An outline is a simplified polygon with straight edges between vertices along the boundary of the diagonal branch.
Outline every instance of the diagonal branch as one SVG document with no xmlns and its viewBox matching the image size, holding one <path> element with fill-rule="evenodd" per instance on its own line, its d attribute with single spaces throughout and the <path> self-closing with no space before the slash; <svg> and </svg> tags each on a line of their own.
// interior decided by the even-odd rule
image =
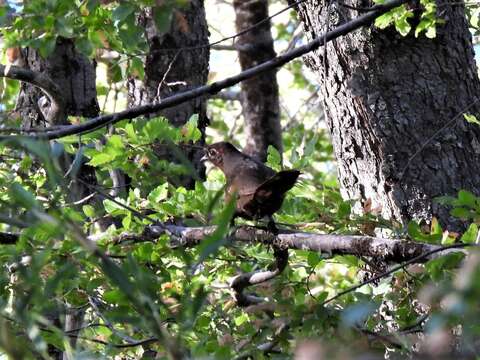
<svg viewBox="0 0 480 360">
<path fill-rule="evenodd" d="M 61 90 L 53 80 L 45 74 L 16 66 L 9 66 L 9 67 L 0 64 L 0 77 L 23 81 L 38 87 L 47 95 L 50 101 L 50 108 L 46 118 L 49 124 L 54 125 L 64 123 L 66 118 L 66 101 Z"/>
<path fill-rule="evenodd" d="M 89 120 L 81 124 L 73 125 L 60 129 L 28 136 L 29 137 L 51 140 L 71 135 L 75 135 L 87 133 L 122 120 L 133 119 L 140 116 L 157 112 L 164 109 L 169 108 L 202 96 L 216 94 L 221 90 L 231 86 L 264 72 L 278 68 L 291 61 L 299 57 L 317 49 L 326 43 L 351 32 L 364 26 L 370 25 L 376 18 L 392 9 L 401 5 L 408 0 L 392 0 L 376 6 L 374 10 L 345 23 L 304 45 L 282 54 L 270 60 L 242 72 L 236 75 L 208 85 L 198 87 L 163 99 L 159 102 L 154 104 L 148 104 L 112 114 L 100 116 Z M 0 140 L 6 140 L 13 137 L 8 135 L 6 136 L 0 136 Z"/>
</svg>

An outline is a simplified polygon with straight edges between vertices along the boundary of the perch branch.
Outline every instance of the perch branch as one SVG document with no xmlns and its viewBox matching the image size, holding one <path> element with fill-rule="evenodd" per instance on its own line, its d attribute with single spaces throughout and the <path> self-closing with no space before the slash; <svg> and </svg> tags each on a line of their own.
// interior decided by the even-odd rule
<svg viewBox="0 0 480 360">
<path fill-rule="evenodd" d="M 408 261 L 428 252 L 436 251 L 420 260 L 425 261 L 454 252 L 465 251 L 456 248 L 446 249 L 442 246 L 411 241 L 404 239 L 391 239 L 357 235 L 322 234 L 281 230 L 277 236 L 266 230 L 250 226 L 239 226 L 232 232 L 231 237 L 234 241 L 250 243 L 261 243 L 276 246 L 283 249 L 293 249 L 314 251 L 331 255 L 349 255 L 370 257 L 400 263 L 404 261 Z M 197 245 L 205 238 L 211 235 L 215 230 L 216 226 L 196 227 L 186 227 L 174 225 L 152 225 L 146 227 L 142 234 L 124 233 L 113 239 L 114 243 L 155 241 L 160 236 L 166 233 L 171 236 L 171 247 L 192 247 Z"/>
</svg>

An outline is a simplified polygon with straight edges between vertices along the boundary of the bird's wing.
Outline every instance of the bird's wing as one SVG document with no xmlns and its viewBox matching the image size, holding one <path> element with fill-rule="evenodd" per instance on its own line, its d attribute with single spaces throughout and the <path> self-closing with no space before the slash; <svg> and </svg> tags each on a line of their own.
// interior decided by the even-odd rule
<svg viewBox="0 0 480 360">
<path fill-rule="evenodd" d="M 274 171 L 260 162 L 257 162 L 250 158 L 247 158 L 235 167 L 235 172 L 230 175 L 230 183 L 232 188 L 236 190 L 239 196 L 244 196 L 253 195 L 260 186 L 268 179 L 275 175 Z"/>
<path fill-rule="evenodd" d="M 273 193 L 283 196 L 283 194 L 292 188 L 295 184 L 299 175 L 300 175 L 300 171 L 296 170 L 287 170 L 283 171 L 280 171 L 256 188 L 254 198 L 258 203 L 262 203 L 269 200 Z"/>
</svg>

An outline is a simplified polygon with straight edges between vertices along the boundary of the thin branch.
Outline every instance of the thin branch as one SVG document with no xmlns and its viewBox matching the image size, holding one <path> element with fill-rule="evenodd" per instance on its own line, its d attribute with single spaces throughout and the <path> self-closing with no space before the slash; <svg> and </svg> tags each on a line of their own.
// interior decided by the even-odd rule
<svg viewBox="0 0 480 360">
<path fill-rule="evenodd" d="M 81 124 L 71 126 L 67 128 L 47 132 L 43 134 L 31 135 L 26 137 L 50 140 L 59 138 L 70 135 L 76 135 L 91 132 L 110 124 L 116 123 L 122 120 L 131 119 L 144 115 L 157 112 L 166 108 L 169 108 L 202 96 L 214 94 L 225 88 L 229 87 L 264 72 L 272 70 L 280 67 L 294 59 L 299 57 L 319 48 L 327 42 L 349 33 L 361 27 L 371 24 L 377 17 L 394 8 L 408 1 L 406 0 L 392 0 L 384 4 L 379 5 L 375 11 L 370 12 L 339 26 L 326 34 L 322 35 L 308 43 L 293 50 L 280 55 L 268 61 L 246 70 L 236 75 L 208 85 L 202 86 L 170 96 L 154 104 L 148 104 L 112 114 L 100 116 L 89 120 Z M 0 140 L 7 140 L 12 139 L 12 136 L 0 136 Z"/>
<path fill-rule="evenodd" d="M 8 224 L 17 227 L 22 228 L 26 228 L 30 226 L 32 224 L 27 224 L 27 223 L 20 220 L 16 219 L 0 214 L 0 224 Z"/>
<path fill-rule="evenodd" d="M 116 348 L 127 348 L 145 345 L 158 341 L 160 339 L 153 337 L 149 338 L 140 340 L 133 342 L 117 344 L 115 343 L 110 343 L 106 341 L 99 339 L 86 337 L 73 334 L 69 333 L 63 333 L 64 336 L 81 340 L 92 342 L 103 345 Z M 55 331 L 45 328 L 40 328 L 41 331 L 52 333 Z"/>
<path fill-rule="evenodd" d="M 241 100 L 241 96 L 240 92 L 236 91 L 231 91 L 225 90 L 213 95 L 211 98 L 224 100 L 229 101 L 239 101 Z"/>
<path fill-rule="evenodd" d="M 11 66 L 7 67 L 0 64 L 0 77 L 4 77 L 25 82 L 38 87 L 47 95 L 50 101 L 50 109 L 45 119 L 52 125 L 58 124 L 64 122 L 66 118 L 66 102 L 61 90 L 53 80 L 45 74 L 16 66 Z"/>
<path fill-rule="evenodd" d="M 373 283 L 401 269 L 402 269 L 411 264 L 421 262 L 427 259 L 431 256 L 440 252 L 444 252 L 449 250 L 462 248 L 469 247 L 475 247 L 480 246 L 479 244 L 467 244 L 464 243 L 460 244 L 455 244 L 447 246 L 440 247 L 431 250 L 412 258 L 411 259 L 391 268 L 390 270 L 384 272 L 350 288 L 335 295 L 327 299 L 318 305 L 323 306 L 337 299 L 342 296 L 352 292 L 368 284 Z"/>
<path fill-rule="evenodd" d="M 472 102 L 465 107 L 439 129 L 424 142 L 420 147 L 407 161 L 407 163 L 401 172 L 399 182 L 403 179 L 409 167 L 414 159 L 425 149 L 428 144 L 432 141 L 442 132 L 453 124 L 461 117 L 470 109 L 476 104 L 480 101 L 480 98 L 478 98 Z"/>
<path fill-rule="evenodd" d="M 262 283 L 272 279 L 282 273 L 288 263 L 288 250 L 274 247 L 274 252 L 275 262 L 273 270 L 264 270 L 251 272 L 238 275 L 231 281 L 230 286 L 234 291 L 237 304 L 241 307 L 245 307 L 263 302 L 263 299 L 256 297 L 258 296 L 247 295 L 243 293 L 244 289 L 250 286 Z"/>
<path fill-rule="evenodd" d="M 183 50 L 189 51 L 190 50 L 197 50 L 205 48 L 212 48 L 218 50 L 230 50 L 230 48 L 227 49 L 217 45 L 221 43 L 230 40 L 234 40 L 238 37 L 257 28 L 262 25 L 268 23 L 272 19 L 288 10 L 293 8 L 307 0 L 299 0 L 273 14 L 261 20 L 249 27 L 235 34 L 221 39 L 214 42 L 202 45 L 185 47 L 181 48 L 168 48 L 155 50 L 154 52 L 161 53 Z M 235 47 L 238 45 L 232 45 Z M 228 45 L 224 47 L 229 47 Z"/>
</svg>

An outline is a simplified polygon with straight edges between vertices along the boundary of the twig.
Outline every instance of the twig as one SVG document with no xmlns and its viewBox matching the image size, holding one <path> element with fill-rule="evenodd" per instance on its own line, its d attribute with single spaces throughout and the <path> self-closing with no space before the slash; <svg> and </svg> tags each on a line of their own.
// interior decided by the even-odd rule
<svg viewBox="0 0 480 360">
<path fill-rule="evenodd" d="M 479 244 L 454 244 L 449 246 L 441 247 L 428 251 L 413 258 L 398 265 L 393 267 L 389 270 L 384 272 L 350 288 L 335 295 L 331 297 L 319 304 L 321 307 L 337 299 L 342 296 L 352 292 L 366 285 L 377 281 L 413 263 L 419 262 L 429 256 L 439 252 L 456 248 L 475 247 L 480 246 Z"/>
<path fill-rule="evenodd" d="M 274 270 L 266 270 L 258 271 L 242 274 L 237 276 L 231 281 L 230 286 L 234 290 L 236 302 L 240 307 L 244 307 L 259 303 L 263 301 L 262 299 L 252 295 L 247 295 L 243 293 L 244 288 L 262 283 L 272 279 L 282 273 L 288 263 L 288 250 L 274 247 L 274 255 L 275 259 Z"/>
<path fill-rule="evenodd" d="M 443 131 L 449 127 L 460 117 L 464 114 L 471 108 L 480 101 L 480 98 L 478 98 L 472 102 L 459 112 L 450 120 L 443 126 L 439 129 L 423 143 L 420 147 L 408 160 L 406 165 L 401 172 L 399 181 L 403 179 L 411 163 L 425 148 L 425 147 Z"/>
<path fill-rule="evenodd" d="M 153 51 L 156 53 L 160 53 L 176 51 L 181 50 L 196 50 L 206 48 L 215 48 L 221 50 L 231 50 L 229 49 L 220 49 L 217 45 L 221 43 L 229 40 L 233 40 L 242 35 L 255 29 L 264 24 L 268 22 L 275 17 L 292 8 L 306 1 L 307 0 L 299 0 L 273 14 L 263 19 L 249 27 L 233 35 L 226 37 L 214 42 L 203 45 L 185 47 L 181 48 L 172 48 L 160 49 Z M 235 47 L 237 45 L 232 45 Z"/>
</svg>

